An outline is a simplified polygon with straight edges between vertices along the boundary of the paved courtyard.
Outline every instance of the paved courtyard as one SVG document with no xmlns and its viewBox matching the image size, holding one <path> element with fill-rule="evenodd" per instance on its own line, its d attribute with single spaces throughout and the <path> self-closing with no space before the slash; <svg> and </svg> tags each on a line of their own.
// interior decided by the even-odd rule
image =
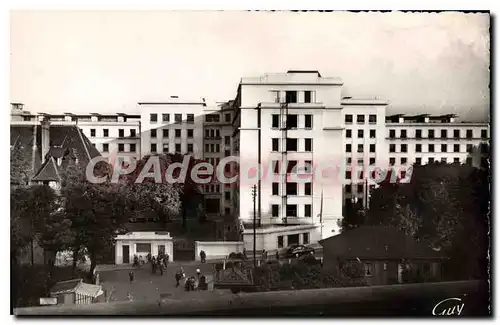
<svg viewBox="0 0 500 325">
<path fill-rule="evenodd" d="M 156 274 L 152 274 L 151 264 L 144 265 L 140 268 L 133 269 L 134 275 L 134 283 L 129 283 L 129 269 L 105 270 L 100 271 L 100 282 L 103 287 L 108 293 L 112 292 L 110 301 L 127 301 L 129 294 L 132 296 L 133 301 L 158 301 L 161 295 L 170 295 L 167 299 L 184 300 L 215 297 L 222 295 L 231 295 L 232 293 L 228 290 L 201 291 L 191 292 L 185 291 L 182 280 L 180 286 L 176 288 L 175 274 L 182 266 L 187 276 L 194 276 L 198 267 L 204 275 L 213 276 L 213 264 L 205 264 L 189 262 L 184 264 L 175 262 L 171 262 L 168 266 L 167 270 L 162 277 L 157 269 Z M 101 299 L 104 300 L 104 295 Z"/>
</svg>

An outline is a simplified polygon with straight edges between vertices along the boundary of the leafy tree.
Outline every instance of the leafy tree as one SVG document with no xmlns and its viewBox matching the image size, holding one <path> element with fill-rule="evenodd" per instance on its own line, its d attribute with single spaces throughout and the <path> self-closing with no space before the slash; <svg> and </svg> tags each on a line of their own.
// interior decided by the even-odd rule
<svg viewBox="0 0 500 325">
<path fill-rule="evenodd" d="M 357 227 L 364 224 L 365 212 L 363 206 L 360 202 L 354 202 L 350 204 L 346 204 L 344 211 L 344 217 L 342 218 L 342 222 L 341 226 L 342 232 L 344 232 Z"/>
<path fill-rule="evenodd" d="M 15 143 L 10 152 L 10 174 L 11 186 L 27 186 L 29 181 L 32 174 L 31 162 L 29 158 L 28 149 L 21 143 Z"/>
</svg>

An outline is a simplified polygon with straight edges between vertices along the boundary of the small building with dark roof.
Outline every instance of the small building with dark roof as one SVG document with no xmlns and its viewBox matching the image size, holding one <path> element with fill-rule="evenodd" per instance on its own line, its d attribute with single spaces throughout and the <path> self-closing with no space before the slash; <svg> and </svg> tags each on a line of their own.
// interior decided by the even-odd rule
<svg viewBox="0 0 500 325">
<path fill-rule="evenodd" d="M 97 297 L 103 294 L 102 287 L 103 286 L 85 283 L 84 284 L 83 279 L 71 279 L 73 280 L 62 281 L 57 283 L 51 288 L 50 292 L 51 298 L 57 298 L 57 304 L 90 304 L 96 302 Z"/>
<path fill-rule="evenodd" d="M 446 258 L 442 253 L 430 248 L 425 241 L 418 241 L 396 228 L 383 226 L 361 226 L 336 236 L 331 237 L 318 241 L 323 247 L 323 264 L 325 268 L 340 270 L 344 263 L 355 262 L 364 264 L 365 278 L 368 285 L 380 285 L 400 283 L 404 282 L 402 271 L 411 267 L 412 272 L 423 279 L 436 280 L 441 277 L 441 261 Z"/>
</svg>

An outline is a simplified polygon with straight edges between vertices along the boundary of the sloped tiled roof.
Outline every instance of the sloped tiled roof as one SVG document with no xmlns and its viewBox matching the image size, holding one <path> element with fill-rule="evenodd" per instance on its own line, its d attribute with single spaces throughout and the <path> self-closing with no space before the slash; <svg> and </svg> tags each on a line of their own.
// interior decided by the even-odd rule
<svg viewBox="0 0 500 325">
<path fill-rule="evenodd" d="M 59 282 L 54 285 L 50 290 L 50 292 L 52 295 L 64 293 L 68 293 L 75 292 L 75 291 L 82 281 L 83 283 L 83 279 L 79 278 L 80 279 L 75 279 L 64 281 Z"/>
<path fill-rule="evenodd" d="M 443 253 L 438 252 L 429 247 L 426 242 L 416 240 L 395 228 L 382 226 L 361 226 L 341 234 L 324 239 L 318 242 L 323 246 L 323 252 L 343 258 L 353 259 L 357 258 L 362 259 L 399 259 L 403 258 L 410 259 L 423 259 L 444 258 Z"/>
<path fill-rule="evenodd" d="M 50 157 L 54 158 L 52 163 L 48 159 L 42 166 L 42 135 L 41 137 L 42 127 L 39 125 L 11 125 L 11 146 L 15 145 L 21 147 L 26 151 L 26 155 L 30 161 L 36 177 L 32 180 L 41 181 L 46 181 L 59 180 L 59 173 L 67 167 L 69 161 L 76 159 L 85 166 L 91 159 L 100 155 L 99 151 L 95 148 L 89 140 L 77 126 L 71 125 L 49 125 L 49 142 L 50 146 L 46 158 Z M 36 147 L 34 151 L 33 147 L 35 135 L 36 135 Z M 57 165 L 57 159 L 61 159 L 61 164 Z"/>
</svg>

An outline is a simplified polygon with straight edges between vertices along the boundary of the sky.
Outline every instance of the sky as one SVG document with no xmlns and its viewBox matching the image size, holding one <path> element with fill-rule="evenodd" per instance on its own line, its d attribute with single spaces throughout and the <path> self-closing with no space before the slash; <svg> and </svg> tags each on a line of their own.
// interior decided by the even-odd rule
<svg viewBox="0 0 500 325">
<path fill-rule="evenodd" d="M 71 112 L 76 113 L 129 113 L 138 112 L 136 102 L 166 100 L 172 95 L 190 99 L 206 98 L 209 103 L 234 99 L 240 78 L 297 70 L 318 70 L 323 76 L 340 78 L 344 81 L 343 96 L 389 100 L 388 113 L 457 113 L 462 120 L 489 121 L 489 69 L 490 55 L 489 16 L 485 14 L 441 13 L 351 13 L 345 12 L 321 13 L 210 11 L 187 12 L 181 11 L 12 11 L 10 41 L 10 88 L 11 102 L 22 102 L 28 111 L 51 113 Z"/>
</svg>

